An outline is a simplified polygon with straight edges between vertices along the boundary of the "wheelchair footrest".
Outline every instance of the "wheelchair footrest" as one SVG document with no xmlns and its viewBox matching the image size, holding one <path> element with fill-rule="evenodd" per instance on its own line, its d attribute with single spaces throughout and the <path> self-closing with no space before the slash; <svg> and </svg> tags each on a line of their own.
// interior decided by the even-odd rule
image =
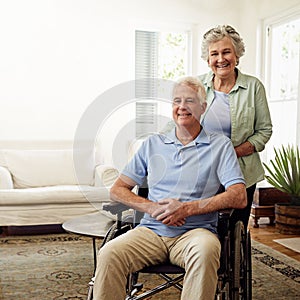
<svg viewBox="0 0 300 300">
<path fill-rule="evenodd" d="M 133 285 L 133 287 L 136 291 L 137 290 L 138 293 L 141 289 L 142 291 L 143 285 L 142 283 L 137 283 Z"/>
<path fill-rule="evenodd" d="M 137 283 L 133 285 L 132 288 L 132 289 L 130 293 L 130 297 L 125 298 L 128 299 L 132 299 L 130 298 L 135 296 L 134 295 L 138 293 L 138 292 L 142 290 L 143 286 L 143 284 L 141 283 Z"/>
</svg>

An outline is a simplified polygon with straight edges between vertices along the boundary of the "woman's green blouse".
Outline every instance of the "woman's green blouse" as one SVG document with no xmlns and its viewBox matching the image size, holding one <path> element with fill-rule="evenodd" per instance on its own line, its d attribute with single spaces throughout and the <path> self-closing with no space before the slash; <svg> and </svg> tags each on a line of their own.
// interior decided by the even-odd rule
<svg viewBox="0 0 300 300">
<path fill-rule="evenodd" d="M 264 86 L 263 85 L 260 80 L 253 76 L 242 74 L 237 68 L 237 79 L 235 85 L 228 94 L 230 107 L 231 121 L 231 139 L 234 147 L 248 141 L 255 147 L 256 152 L 248 156 L 240 157 L 239 162 L 248 187 L 264 179 L 264 170 L 258 152 L 264 150 L 265 146 L 272 134 L 272 123 Z M 214 99 L 213 79 L 214 74 L 210 71 L 209 73 L 199 76 L 206 90 L 207 96 L 207 112 Z M 205 113 L 201 118 L 205 118 Z"/>
</svg>

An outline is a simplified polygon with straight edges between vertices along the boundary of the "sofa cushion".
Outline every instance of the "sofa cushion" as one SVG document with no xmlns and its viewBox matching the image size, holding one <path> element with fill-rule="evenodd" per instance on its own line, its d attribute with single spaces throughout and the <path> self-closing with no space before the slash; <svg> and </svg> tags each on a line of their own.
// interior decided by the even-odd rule
<svg viewBox="0 0 300 300">
<path fill-rule="evenodd" d="M 21 205 L 32 205 L 36 207 L 40 205 L 57 205 L 83 203 L 89 202 L 93 205 L 101 204 L 97 207 L 102 208 L 102 202 L 110 202 L 108 189 L 99 187 L 88 186 L 70 185 L 62 185 L 60 186 L 40 187 L 36 188 L 20 189 L 9 189 L 0 191 L 0 207 L 9 206 L 13 206 L 17 207 Z"/>
<path fill-rule="evenodd" d="M 39 187 L 61 185 L 74 185 L 79 183 L 74 168 L 72 150 L 66 149 L 68 150 L 3 150 L 6 163 L 8 169 L 11 173 L 13 177 L 14 187 L 19 188 Z M 85 184 L 89 185 L 93 184 L 93 170 L 90 170 L 90 174 L 87 176 L 79 176 L 81 181 L 79 184 Z M 87 163 L 88 166 L 91 163 Z"/>
<path fill-rule="evenodd" d="M 0 166 L 0 189 L 12 189 L 13 187 L 13 183 L 11 175 L 7 168 Z"/>
</svg>

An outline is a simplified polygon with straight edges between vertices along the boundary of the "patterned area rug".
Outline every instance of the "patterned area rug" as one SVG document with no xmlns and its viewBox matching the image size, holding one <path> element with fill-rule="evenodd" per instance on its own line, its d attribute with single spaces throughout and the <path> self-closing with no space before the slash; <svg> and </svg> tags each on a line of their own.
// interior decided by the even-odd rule
<svg viewBox="0 0 300 300">
<path fill-rule="evenodd" d="M 300 299 L 300 264 L 299 262 L 268 247 L 258 242 L 252 241 L 252 263 L 253 285 L 253 299 L 292 300 Z"/>
<path fill-rule="evenodd" d="M 0 300 L 65 300 L 86 299 L 89 282 L 93 272 L 93 262 L 92 239 L 72 234 L 54 234 L 50 235 L 26 236 L 0 238 Z M 253 299 L 291 300 L 300 299 L 300 263 L 289 258 L 259 243 L 253 241 Z M 148 299 L 180 300 L 180 294 L 174 287 Z M 161 280 L 157 277 L 142 274 L 140 278 L 143 282 L 146 289 Z"/>
</svg>

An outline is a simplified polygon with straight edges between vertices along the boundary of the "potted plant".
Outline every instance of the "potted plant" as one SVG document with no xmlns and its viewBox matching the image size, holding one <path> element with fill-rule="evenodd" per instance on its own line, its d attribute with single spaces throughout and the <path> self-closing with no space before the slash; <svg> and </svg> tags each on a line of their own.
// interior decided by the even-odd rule
<svg viewBox="0 0 300 300">
<path fill-rule="evenodd" d="M 274 147 L 275 154 L 275 158 L 270 160 L 270 165 L 264 164 L 265 167 L 269 174 L 266 176 L 266 180 L 277 189 L 290 195 L 290 203 L 279 203 L 275 204 L 275 218 L 276 226 L 281 233 L 292 234 L 300 234 L 300 152 L 298 147 L 289 145 L 287 146 L 282 145 L 281 148 L 275 149 Z"/>
</svg>

